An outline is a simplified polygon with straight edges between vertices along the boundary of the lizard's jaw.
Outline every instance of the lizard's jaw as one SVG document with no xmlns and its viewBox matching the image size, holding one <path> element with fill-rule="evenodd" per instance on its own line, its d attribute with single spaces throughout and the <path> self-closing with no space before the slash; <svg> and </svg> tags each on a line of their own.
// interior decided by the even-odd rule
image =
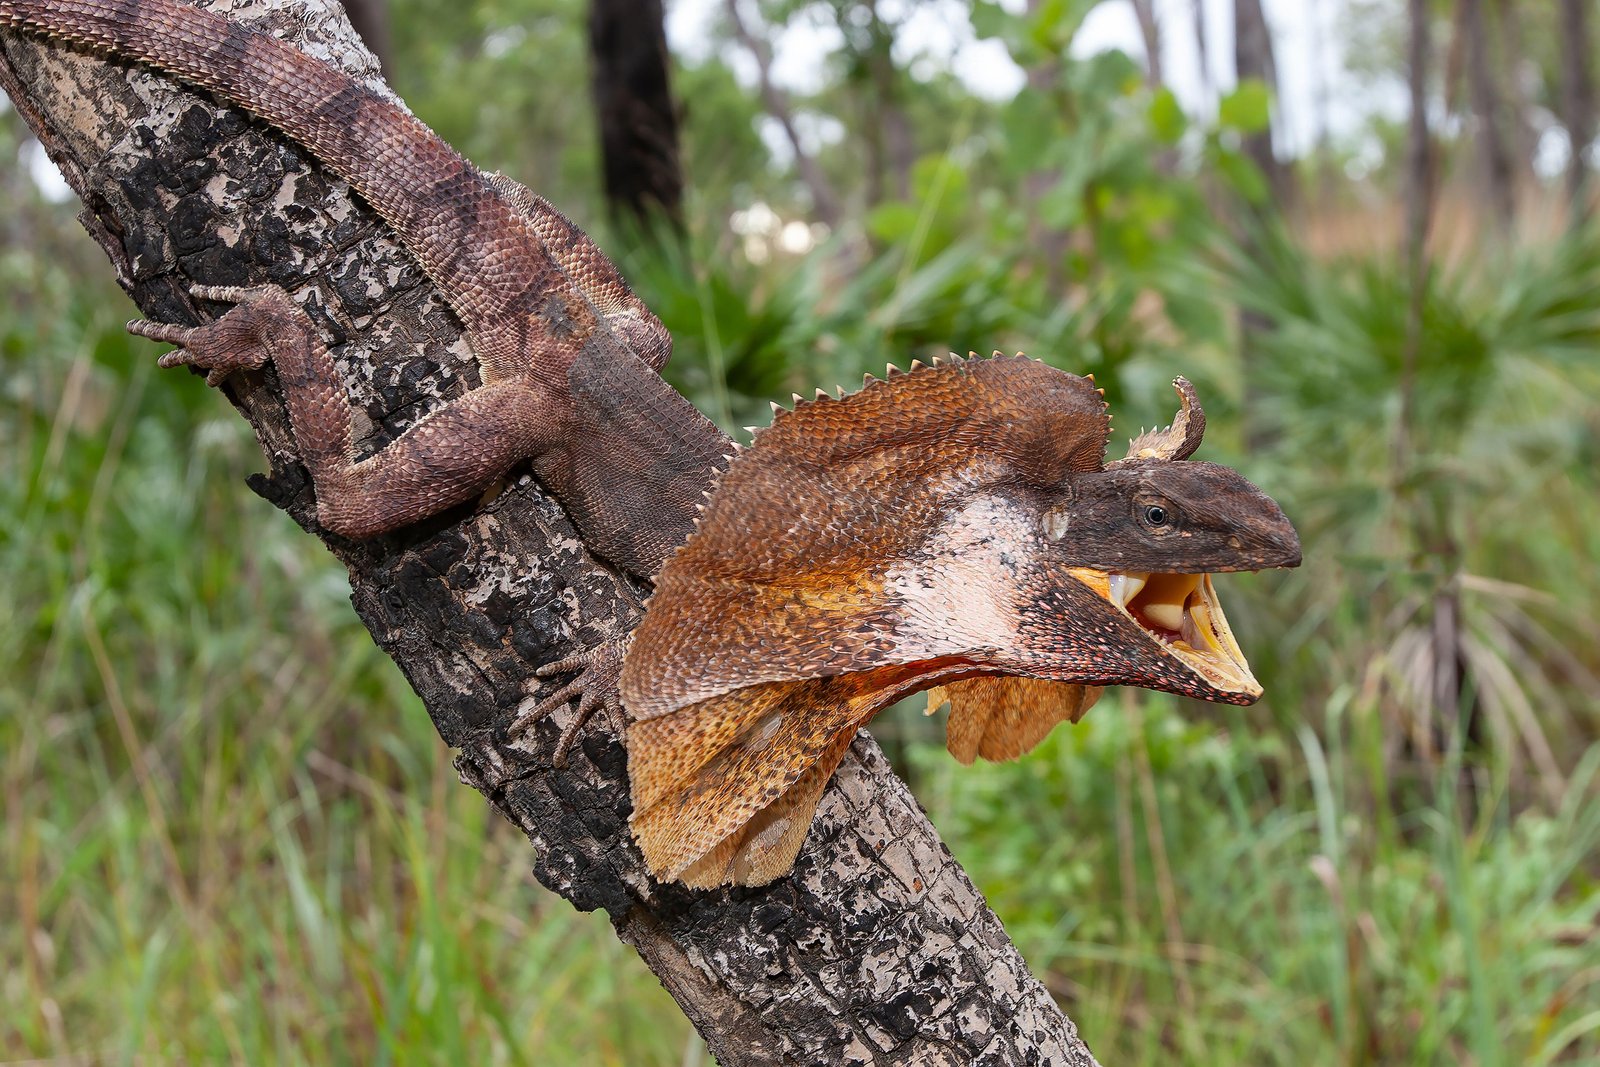
<svg viewBox="0 0 1600 1067">
<path fill-rule="evenodd" d="M 1071 573 L 1133 622 L 1162 653 L 1176 659 L 1204 680 L 1209 687 L 1245 702 L 1252 702 L 1263 693 L 1232 633 L 1209 574 L 1119 572 L 1073 569 Z"/>
</svg>

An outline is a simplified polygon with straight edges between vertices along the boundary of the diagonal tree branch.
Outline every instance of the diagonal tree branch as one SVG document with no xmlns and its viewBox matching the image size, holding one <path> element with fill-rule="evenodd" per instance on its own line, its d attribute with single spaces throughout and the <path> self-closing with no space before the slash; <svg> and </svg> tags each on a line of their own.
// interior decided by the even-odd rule
<svg viewBox="0 0 1600 1067">
<path fill-rule="evenodd" d="M 1091 1056 L 869 738 L 861 737 L 831 784 L 795 873 L 764 889 L 697 893 L 651 882 L 628 834 L 626 758 L 613 724 L 589 727 L 566 769 L 552 770 L 549 760 L 567 713 L 541 724 L 522 749 L 505 744 L 504 726 L 532 694 L 532 668 L 633 625 L 641 592 L 587 555 L 559 508 L 524 474 L 493 501 L 360 545 L 320 535 L 349 571 L 356 611 L 420 693 L 463 778 L 529 837 L 536 878 L 583 910 L 603 908 L 683 1007 L 722 1064 L 1093 1064 Z M 146 315 L 168 321 L 197 322 L 188 286 L 276 283 L 289 290 L 331 339 L 354 404 L 371 419 L 365 446 L 374 448 L 439 404 L 477 384 L 476 365 L 440 295 L 370 212 L 302 149 L 258 122 L 151 74 L 0 32 L 0 82 L 84 201 L 83 223 L 109 256 L 119 281 Z M 309 482 L 296 456 L 275 374 L 270 370 L 234 378 L 226 392 L 254 429 L 271 465 L 251 486 L 316 533 Z M 335 0 L 234 0 L 204 5 L 233 11 L 368 79 L 377 75 Z"/>
</svg>

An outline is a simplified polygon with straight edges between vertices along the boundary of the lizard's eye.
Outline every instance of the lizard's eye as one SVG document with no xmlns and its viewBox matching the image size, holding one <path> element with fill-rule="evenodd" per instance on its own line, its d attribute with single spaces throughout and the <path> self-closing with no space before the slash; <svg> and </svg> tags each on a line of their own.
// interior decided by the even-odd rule
<svg viewBox="0 0 1600 1067">
<path fill-rule="evenodd" d="M 1166 508 L 1159 505 L 1150 505 L 1145 508 L 1144 515 L 1145 520 L 1151 527 L 1160 527 L 1166 525 L 1169 520 L 1169 514 Z"/>
</svg>

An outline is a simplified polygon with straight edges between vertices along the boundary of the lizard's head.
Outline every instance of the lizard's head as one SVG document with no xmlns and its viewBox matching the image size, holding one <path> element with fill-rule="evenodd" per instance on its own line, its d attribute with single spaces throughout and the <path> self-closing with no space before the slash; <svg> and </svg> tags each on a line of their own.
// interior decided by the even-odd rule
<svg viewBox="0 0 1600 1067">
<path fill-rule="evenodd" d="M 1211 573 L 1298 566 L 1301 552 L 1296 531 L 1273 500 L 1231 468 L 1187 458 L 1199 445 L 1205 419 L 1191 384 L 1180 378 L 1175 382 L 1183 404 L 1171 428 L 1139 436 L 1125 459 L 1067 478 L 1058 489 L 1043 494 L 1040 524 L 1045 558 L 1053 569 L 1063 569 L 1100 601 L 1099 605 L 1074 604 L 1073 618 L 1099 634 L 1115 633 L 1115 647 L 1133 655 L 1113 656 L 1125 676 L 1104 680 L 1168 690 L 1215 701 L 1250 704 L 1261 694 L 1218 601 Z"/>
</svg>

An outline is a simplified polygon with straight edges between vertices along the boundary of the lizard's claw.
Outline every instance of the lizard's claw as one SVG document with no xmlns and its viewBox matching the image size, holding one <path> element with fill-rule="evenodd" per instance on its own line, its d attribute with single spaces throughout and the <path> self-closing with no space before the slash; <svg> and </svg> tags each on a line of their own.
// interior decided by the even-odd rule
<svg viewBox="0 0 1600 1067">
<path fill-rule="evenodd" d="M 168 369 L 188 364 L 206 370 L 207 385 L 216 386 L 235 370 L 260 368 L 270 356 L 268 341 L 286 315 L 292 315 L 295 307 L 285 291 L 275 286 L 264 286 L 251 288 L 196 286 L 189 291 L 198 298 L 237 305 L 214 322 L 198 327 L 187 327 L 145 320 L 132 320 L 127 325 L 128 331 L 135 335 L 179 346 L 177 350 L 160 356 L 158 366 Z"/>
<path fill-rule="evenodd" d="M 623 711 L 618 688 L 623 659 L 629 644 L 629 635 L 610 638 L 594 648 L 559 659 L 537 669 L 535 673 L 541 680 L 577 670 L 577 676 L 516 715 L 508 729 L 511 740 L 518 740 L 538 722 L 577 697 L 578 704 L 576 717 L 562 732 L 552 759 L 553 766 L 563 767 L 581 729 L 597 710 L 605 709 L 620 725 Z"/>
</svg>

